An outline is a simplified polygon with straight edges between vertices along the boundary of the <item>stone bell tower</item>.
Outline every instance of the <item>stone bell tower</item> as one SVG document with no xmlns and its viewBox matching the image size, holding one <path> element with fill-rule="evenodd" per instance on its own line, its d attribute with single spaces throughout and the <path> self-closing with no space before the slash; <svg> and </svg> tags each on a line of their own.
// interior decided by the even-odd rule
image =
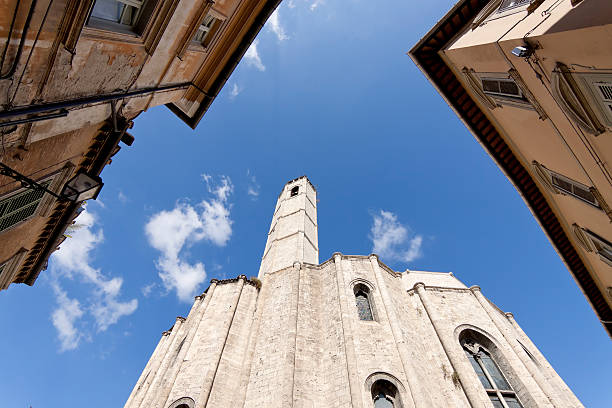
<svg viewBox="0 0 612 408">
<path fill-rule="evenodd" d="M 259 280 L 268 272 L 273 272 L 293 265 L 294 262 L 317 264 L 319 259 L 318 242 L 317 211 L 317 192 L 307 177 L 300 177 L 289 182 L 285 185 L 278 198 L 270 227 L 258 276 Z"/>
<path fill-rule="evenodd" d="M 126 403 L 125 408 L 446 408 L 577 408 L 583 406 L 508 312 L 504 313 L 486 298 L 478 286 L 467 287 L 450 272 L 393 271 L 375 255 L 345 255 L 336 253 L 322 263 L 318 263 L 316 191 L 305 176 L 286 183 L 277 201 L 257 280 L 241 275 L 234 279 L 213 280 L 204 293 L 197 296 L 187 318 L 179 317 L 169 330 L 165 331 Z"/>
</svg>

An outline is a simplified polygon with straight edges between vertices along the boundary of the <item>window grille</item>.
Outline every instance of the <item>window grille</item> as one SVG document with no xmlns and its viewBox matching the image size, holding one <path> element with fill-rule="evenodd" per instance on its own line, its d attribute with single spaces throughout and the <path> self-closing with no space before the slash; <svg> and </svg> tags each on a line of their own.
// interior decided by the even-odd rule
<svg viewBox="0 0 612 408">
<path fill-rule="evenodd" d="M 39 190 L 23 189 L 25 190 L 0 201 L 0 232 L 5 230 L 25 220 L 34 215 L 45 193 L 44 191 Z M 51 181 L 47 181 L 40 184 L 45 187 L 49 186 Z"/>
<path fill-rule="evenodd" d="M 490 355 L 488 351 L 478 344 L 467 342 L 463 346 L 467 357 L 491 401 L 494 408 L 522 408 L 516 394 Z"/>
</svg>

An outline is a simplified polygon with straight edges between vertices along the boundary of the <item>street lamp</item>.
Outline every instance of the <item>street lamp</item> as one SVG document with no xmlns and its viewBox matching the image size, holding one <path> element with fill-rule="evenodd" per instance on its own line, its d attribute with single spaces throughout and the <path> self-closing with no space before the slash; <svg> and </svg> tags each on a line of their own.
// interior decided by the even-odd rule
<svg viewBox="0 0 612 408">
<path fill-rule="evenodd" d="M 79 202 L 90 199 L 96 199 L 103 185 L 102 179 L 98 176 L 88 174 L 81 170 L 65 184 L 60 194 L 54 192 L 42 185 L 2 163 L 0 163 L 0 175 L 9 177 L 21 183 L 24 188 L 46 192 L 59 199 L 74 202 Z"/>
</svg>

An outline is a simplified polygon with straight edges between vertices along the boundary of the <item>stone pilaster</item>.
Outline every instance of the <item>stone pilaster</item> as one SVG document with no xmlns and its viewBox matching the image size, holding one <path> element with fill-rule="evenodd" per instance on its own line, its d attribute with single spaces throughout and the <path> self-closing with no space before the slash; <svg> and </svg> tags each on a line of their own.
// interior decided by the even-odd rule
<svg viewBox="0 0 612 408">
<path fill-rule="evenodd" d="M 246 279 L 245 275 L 240 275 L 240 288 L 236 297 L 236 299 L 233 303 L 233 311 L 232 316 L 222 330 L 225 332 L 224 340 L 219 344 L 213 355 L 217 357 L 215 367 L 207 373 L 201 386 L 198 400 L 196 402 L 195 408 L 205 408 L 209 399 L 213 384 L 225 347 L 227 340 L 236 312 L 239 303 Z"/>
<path fill-rule="evenodd" d="M 358 381 L 358 367 L 356 358 L 354 340 L 353 335 L 354 331 L 351 317 L 349 313 L 349 304 L 346 293 L 347 291 L 342 265 L 342 256 L 339 252 L 333 255 L 336 274 L 336 280 L 338 292 L 338 300 L 341 316 L 341 320 L 343 336 L 343 342 L 347 365 L 346 372 L 350 388 L 351 402 L 353 408 L 361 408 L 363 405 L 360 383 Z"/>
<path fill-rule="evenodd" d="M 557 400 L 555 393 L 550 386 L 534 363 L 518 343 L 516 337 L 505 322 L 500 322 L 498 317 L 499 313 L 493 309 L 491 305 L 482 293 L 480 286 L 473 286 L 469 289 L 474 295 L 483 309 L 500 332 L 513 351 L 523 364 L 539 388 L 532 387 L 530 382 L 524 382 L 530 395 L 545 406 L 549 403 L 553 406 L 562 406 L 561 402 Z"/>
<path fill-rule="evenodd" d="M 444 331 L 444 324 L 440 319 L 430 301 L 427 294 L 423 283 L 415 283 L 414 288 L 433 326 L 439 341 L 453 369 L 457 374 L 463 390 L 468 400 L 472 407 L 477 407 L 488 406 L 482 397 L 480 389 L 477 388 L 477 384 L 473 383 L 472 379 L 467 373 L 473 374 L 473 369 L 467 360 L 463 355 L 458 345 L 455 344 L 455 339 Z"/>
<path fill-rule="evenodd" d="M 174 325 L 171 331 L 169 341 L 170 344 L 155 374 L 155 376 L 147 394 L 140 405 L 141 408 L 157 407 L 163 404 L 158 399 L 162 390 L 161 389 L 167 371 L 171 361 L 172 361 L 172 357 L 177 349 L 182 333 L 181 329 L 185 320 L 183 317 L 177 317 Z"/>
</svg>

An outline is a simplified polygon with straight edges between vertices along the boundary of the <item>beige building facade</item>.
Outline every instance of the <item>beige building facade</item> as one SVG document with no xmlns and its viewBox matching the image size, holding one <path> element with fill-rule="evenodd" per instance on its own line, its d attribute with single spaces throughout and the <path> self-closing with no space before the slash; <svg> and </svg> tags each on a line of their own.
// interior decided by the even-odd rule
<svg viewBox="0 0 612 408">
<path fill-rule="evenodd" d="M 60 195 L 67 181 L 79 173 L 98 177 L 122 146 L 130 146 L 134 140 L 128 131 L 139 114 L 154 106 L 165 105 L 190 127 L 196 126 L 269 16 L 278 4 L 277 0 L 0 0 L 0 291 L 13 283 L 33 284 L 52 253 L 65 238 L 65 231 L 79 213 L 82 203 L 58 199 L 51 194 L 26 188 L 7 173 L 14 171 Z"/>
<path fill-rule="evenodd" d="M 375 407 L 379 408 L 490 407 L 583 407 L 580 402 L 518 325 L 511 313 L 504 313 L 488 300 L 477 286 L 468 288 L 450 273 L 414 271 L 395 272 L 381 262 L 376 255 L 354 256 L 338 254 L 319 264 L 317 236 L 317 191 L 305 176 L 287 183 L 279 196 L 266 243 L 258 278 L 247 279 L 245 275 L 224 281 L 213 280 L 207 290 L 196 299 L 187 317 L 179 317 L 170 330 L 164 333 L 125 405 L 129 408 L 279 407 Z"/>
<path fill-rule="evenodd" d="M 519 191 L 569 269 L 608 332 L 612 334 L 612 50 L 612 3 L 608 0 L 462 0 L 409 52 L 414 60 Z"/>
</svg>

